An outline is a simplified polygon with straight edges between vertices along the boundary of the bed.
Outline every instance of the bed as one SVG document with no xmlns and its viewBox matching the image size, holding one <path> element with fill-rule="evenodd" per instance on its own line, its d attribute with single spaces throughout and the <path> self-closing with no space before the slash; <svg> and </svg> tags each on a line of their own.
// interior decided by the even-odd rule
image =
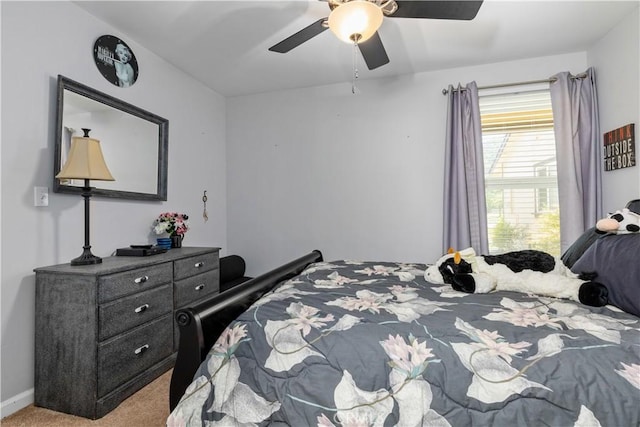
<svg viewBox="0 0 640 427">
<path fill-rule="evenodd" d="M 612 305 L 591 308 L 576 302 L 514 292 L 467 294 L 427 282 L 423 276 L 426 265 L 389 262 L 365 262 L 349 260 L 324 261 L 320 252 L 315 250 L 264 275 L 255 278 L 196 307 L 179 311 L 176 316 L 181 328 L 180 347 L 171 385 L 169 426 L 277 425 L 302 426 L 467 426 L 471 425 L 602 426 L 640 426 L 640 316 Z M 640 234 L 604 237 L 585 249 L 577 264 L 597 246 L 598 260 L 610 264 L 631 251 L 637 269 Z M 639 299 L 640 275 L 634 270 L 635 289 L 625 285 Z"/>
</svg>

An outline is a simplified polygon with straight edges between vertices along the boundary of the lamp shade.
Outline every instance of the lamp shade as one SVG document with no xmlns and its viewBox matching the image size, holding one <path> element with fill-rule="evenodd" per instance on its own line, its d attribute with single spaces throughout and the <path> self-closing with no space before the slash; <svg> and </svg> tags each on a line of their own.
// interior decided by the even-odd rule
<svg viewBox="0 0 640 427">
<path fill-rule="evenodd" d="M 110 181 L 115 180 L 111 174 L 105 162 L 101 149 L 99 140 L 88 137 L 73 137 L 67 161 L 60 171 L 55 177 L 59 179 L 80 179 Z"/>
<path fill-rule="evenodd" d="M 376 33 L 383 21 L 383 12 L 379 6 L 366 0 L 352 0 L 335 7 L 329 16 L 328 21 L 329 28 L 339 39 L 348 43 L 359 43 L 367 40 Z"/>
</svg>

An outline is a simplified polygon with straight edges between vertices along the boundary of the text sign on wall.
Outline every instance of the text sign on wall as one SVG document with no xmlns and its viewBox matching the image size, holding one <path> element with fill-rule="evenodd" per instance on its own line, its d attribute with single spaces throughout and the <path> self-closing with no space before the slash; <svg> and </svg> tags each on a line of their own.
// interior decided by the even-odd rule
<svg viewBox="0 0 640 427">
<path fill-rule="evenodd" d="M 634 124 L 629 124 L 619 128 L 605 133 L 604 136 L 604 161 L 605 171 L 609 171 L 634 166 L 636 162 L 634 128 Z"/>
</svg>

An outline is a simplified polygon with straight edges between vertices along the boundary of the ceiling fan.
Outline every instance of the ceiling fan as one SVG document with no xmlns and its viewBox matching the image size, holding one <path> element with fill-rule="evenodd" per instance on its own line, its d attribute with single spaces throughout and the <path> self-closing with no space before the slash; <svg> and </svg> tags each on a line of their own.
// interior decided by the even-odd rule
<svg viewBox="0 0 640 427">
<path fill-rule="evenodd" d="M 339 39 L 357 45 L 369 69 L 372 70 L 388 63 L 389 59 L 380 37 L 377 31 L 382 23 L 384 16 L 391 18 L 416 18 L 462 20 L 472 20 L 477 14 L 483 0 L 440 0 L 436 1 L 430 0 L 328 0 L 328 4 L 331 11 L 328 17 L 320 19 L 268 49 L 274 52 L 285 53 L 300 45 L 330 28 Z"/>
</svg>

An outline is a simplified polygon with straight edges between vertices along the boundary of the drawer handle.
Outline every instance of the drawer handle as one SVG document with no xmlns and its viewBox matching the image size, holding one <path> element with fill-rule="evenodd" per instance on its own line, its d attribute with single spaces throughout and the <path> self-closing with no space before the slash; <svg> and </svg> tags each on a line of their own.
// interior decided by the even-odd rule
<svg viewBox="0 0 640 427">
<path fill-rule="evenodd" d="M 200 291 L 204 289 L 205 288 L 205 284 L 200 284 L 195 287 L 196 292 L 197 291 Z"/>
<path fill-rule="evenodd" d="M 198 262 L 194 264 L 195 269 L 196 268 L 200 268 L 204 266 L 204 262 Z"/>
<path fill-rule="evenodd" d="M 149 349 L 149 345 L 147 344 L 144 345 L 136 349 L 134 352 L 137 355 L 139 355 L 143 353 L 147 350 Z"/>
<path fill-rule="evenodd" d="M 146 276 L 139 277 L 134 280 L 135 283 L 138 284 L 143 283 L 149 280 L 149 277 L 145 275 Z"/>
<path fill-rule="evenodd" d="M 141 313 L 145 311 L 150 307 L 149 304 L 145 304 L 138 307 L 134 310 L 136 314 L 137 313 Z"/>
</svg>

